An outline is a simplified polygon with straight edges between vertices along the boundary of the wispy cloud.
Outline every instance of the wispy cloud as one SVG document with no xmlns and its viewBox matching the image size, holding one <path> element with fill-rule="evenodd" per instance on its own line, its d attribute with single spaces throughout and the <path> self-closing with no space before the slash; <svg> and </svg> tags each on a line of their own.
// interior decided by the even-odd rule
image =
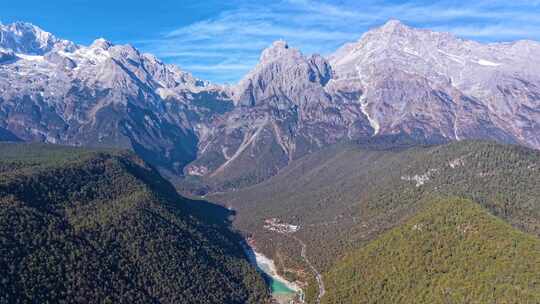
<svg viewBox="0 0 540 304">
<path fill-rule="evenodd" d="M 461 1 L 446 0 L 434 2 L 425 0 L 401 1 L 305 0 L 243 1 L 239 0 L 233 9 L 226 10 L 211 18 L 199 21 L 161 34 L 151 40 L 140 41 L 136 44 L 143 49 L 153 53 L 169 62 L 178 64 L 184 69 L 192 72 L 197 76 L 217 82 L 236 82 L 257 63 L 260 52 L 274 40 L 283 39 L 306 53 L 314 53 L 329 54 L 344 43 L 359 39 L 362 33 L 371 28 L 382 24 L 391 18 L 399 19 L 413 26 L 451 32 L 459 36 L 484 41 L 494 41 L 524 39 L 540 39 L 540 1 L 533 0 L 527 1 L 478 0 L 465 4 Z"/>
<path fill-rule="evenodd" d="M 458 36 L 465 37 L 481 41 L 512 41 L 516 39 L 536 39 L 539 37 L 540 29 L 536 26 L 525 26 L 518 28 L 511 28 L 502 24 L 486 25 L 482 25 L 477 25 L 454 26 L 450 27 L 446 26 L 434 27 L 433 30 L 451 32 Z M 497 39 L 493 39 L 493 37 L 497 37 Z"/>
</svg>

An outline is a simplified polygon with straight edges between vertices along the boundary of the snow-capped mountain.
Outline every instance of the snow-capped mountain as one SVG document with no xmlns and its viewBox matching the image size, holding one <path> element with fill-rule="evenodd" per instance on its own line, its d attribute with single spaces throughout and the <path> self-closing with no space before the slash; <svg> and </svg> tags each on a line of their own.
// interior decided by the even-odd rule
<svg viewBox="0 0 540 304">
<path fill-rule="evenodd" d="M 437 136 L 454 140 L 469 138 L 490 138 L 508 142 L 513 142 L 540 148 L 540 44 L 532 41 L 520 41 L 513 43 L 500 43 L 486 44 L 460 39 L 450 34 L 411 28 L 395 20 L 391 20 L 382 27 L 366 33 L 358 42 L 345 45 L 328 59 L 335 70 L 335 81 L 353 84 L 363 92 L 360 102 L 374 129 L 381 134 L 396 132 L 418 133 L 424 136 Z"/>
<path fill-rule="evenodd" d="M 53 50 L 58 51 L 75 51 L 78 47 L 76 44 L 70 41 L 58 39 L 53 35 L 31 24 L 22 22 L 16 22 L 11 24 L 5 25 L 0 24 L 0 48 L 9 49 L 15 52 L 31 55 L 42 55 Z"/>
<path fill-rule="evenodd" d="M 514 43 L 483 44 L 458 38 L 450 34 L 411 28 L 393 19 L 383 26 L 365 33 L 359 41 L 345 45 L 326 59 L 318 55 L 307 56 L 279 40 L 262 52 L 259 64 L 236 85 L 228 87 L 215 85 L 196 78 L 176 66 L 165 64 L 150 54 L 144 54 L 129 45 L 115 45 L 101 38 L 88 47 L 60 39 L 30 24 L 20 23 L 0 26 L 0 133 L 3 137 L 74 145 L 120 147 L 133 149 L 150 163 L 179 175 L 183 173 L 226 187 L 236 187 L 258 182 L 274 174 L 293 160 L 321 147 L 339 142 L 390 134 L 401 134 L 434 141 L 483 138 L 540 148 L 540 43 L 522 40 Z"/>
<path fill-rule="evenodd" d="M 200 141 L 199 157 L 187 168 L 190 173 L 225 180 L 235 186 L 256 182 L 273 174 L 292 160 L 318 148 L 341 141 L 379 135 L 401 134 L 433 141 L 461 140 L 475 138 L 490 139 L 540 148 L 540 44 L 528 40 L 509 44 L 482 44 L 457 38 L 450 34 L 412 28 L 392 19 L 383 26 L 368 32 L 357 42 L 346 45 L 326 59 L 316 55 L 307 57 L 283 41 L 276 42 L 262 53 L 259 64 L 233 88 L 232 98 L 237 108 L 222 117 Z"/>
<path fill-rule="evenodd" d="M 196 154 L 197 137 L 194 131 L 197 125 L 233 105 L 221 94 L 221 89 L 197 79 L 173 65 L 167 65 L 151 55 L 141 53 L 130 45 L 115 45 L 103 39 L 99 39 L 89 46 L 79 46 L 59 39 L 30 24 L 17 23 L 12 25 L 3 26 L 4 33 L 3 54 L 0 66 L 0 129 L 24 140 L 75 145 L 131 148 L 152 163 L 180 174 L 184 165 L 193 160 Z"/>
</svg>

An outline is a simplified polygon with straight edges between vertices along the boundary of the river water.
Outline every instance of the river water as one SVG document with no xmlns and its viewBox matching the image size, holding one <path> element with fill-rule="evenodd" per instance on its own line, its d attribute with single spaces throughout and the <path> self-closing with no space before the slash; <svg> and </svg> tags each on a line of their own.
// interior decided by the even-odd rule
<svg viewBox="0 0 540 304">
<path fill-rule="evenodd" d="M 288 303 L 294 299 L 296 295 L 302 292 L 300 288 L 296 284 L 289 282 L 285 279 L 277 274 L 275 265 L 273 261 L 260 253 L 257 252 L 251 247 L 246 248 L 246 252 L 251 263 L 257 267 L 263 274 L 270 288 L 273 298 L 277 300 L 280 303 Z"/>
</svg>

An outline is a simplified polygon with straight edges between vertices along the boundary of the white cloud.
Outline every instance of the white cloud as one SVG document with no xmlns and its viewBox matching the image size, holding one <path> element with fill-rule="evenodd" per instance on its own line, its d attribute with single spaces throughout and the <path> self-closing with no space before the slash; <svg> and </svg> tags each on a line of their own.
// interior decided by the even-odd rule
<svg viewBox="0 0 540 304">
<path fill-rule="evenodd" d="M 502 25 L 492 25 L 484 26 L 478 25 L 480 26 L 455 26 L 450 28 L 448 27 L 435 27 L 434 30 L 441 31 L 447 31 L 459 36 L 473 38 L 480 40 L 491 40 L 492 37 L 497 37 L 497 41 L 512 41 L 518 39 L 533 39 L 535 35 L 536 37 L 540 36 L 540 27 L 527 27 L 513 28 Z"/>
<path fill-rule="evenodd" d="M 314 53 L 329 54 L 344 43 L 356 40 L 368 29 L 380 25 L 392 17 L 414 26 L 450 32 L 463 37 L 485 41 L 514 40 L 523 38 L 536 39 L 540 38 L 540 1 L 517 0 L 511 3 L 500 0 L 482 0 L 466 3 L 449 0 L 433 2 L 425 0 L 416 0 L 398 3 L 394 1 L 366 1 L 344 0 L 340 1 L 320 0 L 279 0 L 263 4 L 255 4 L 247 0 L 238 2 L 235 8 L 222 13 L 212 18 L 181 27 L 161 35 L 154 40 L 140 41 L 139 45 L 146 51 L 154 53 L 167 61 L 179 64 L 183 69 L 192 71 L 198 76 L 219 82 L 238 80 L 254 66 L 261 51 L 273 41 L 279 39 L 285 39 L 293 46 L 299 48 L 306 53 Z"/>
</svg>

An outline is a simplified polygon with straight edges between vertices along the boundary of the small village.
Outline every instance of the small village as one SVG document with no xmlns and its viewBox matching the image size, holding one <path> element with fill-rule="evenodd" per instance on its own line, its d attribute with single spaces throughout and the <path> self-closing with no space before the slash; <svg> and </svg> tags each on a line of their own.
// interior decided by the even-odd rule
<svg viewBox="0 0 540 304">
<path fill-rule="evenodd" d="M 269 218 L 271 219 L 267 219 L 263 222 L 265 223 L 264 228 L 269 231 L 286 234 L 290 233 L 294 233 L 298 231 L 300 227 L 301 226 L 284 223 L 279 219 L 277 218 Z"/>
</svg>

